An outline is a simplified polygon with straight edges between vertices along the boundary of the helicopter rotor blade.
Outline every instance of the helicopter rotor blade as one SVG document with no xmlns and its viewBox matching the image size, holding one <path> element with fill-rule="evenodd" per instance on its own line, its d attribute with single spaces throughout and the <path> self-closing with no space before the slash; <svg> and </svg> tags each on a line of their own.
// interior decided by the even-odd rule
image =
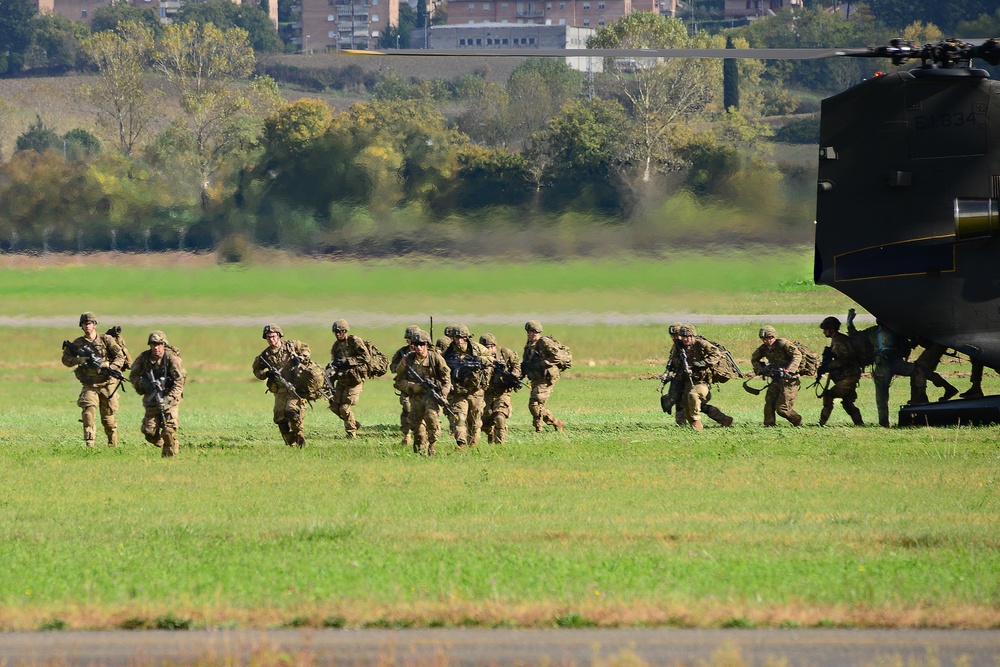
<svg viewBox="0 0 1000 667">
<path fill-rule="evenodd" d="M 734 59 L 795 60 L 809 60 L 852 55 L 857 56 L 867 56 L 870 49 L 832 49 L 828 48 L 776 49 L 730 49 L 714 48 L 702 49 L 679 48 L 675 49 L 469 49 L 390 49 L 378 51 L 360 50 L 344 50 L 340 52 L 352 55 L 383 56 L 492 57 L 596 57 L 619 58 L 701 58 Z"/>
</svg>

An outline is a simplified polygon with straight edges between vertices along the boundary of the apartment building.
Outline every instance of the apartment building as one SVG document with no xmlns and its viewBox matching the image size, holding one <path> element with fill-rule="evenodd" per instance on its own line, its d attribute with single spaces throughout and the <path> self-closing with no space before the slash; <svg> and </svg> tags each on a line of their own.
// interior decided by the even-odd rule
<svg viewBox="0 0 1000 667">
<path fill-rule="evenodd" d="M 725 0 L 724 13 L 724 18 L 752 18 L 772 16 L 780 10 L 789 7 L 796 7 L 801 8 L 804 0 Z"/>
<path fill-rule="evenodd" d="M 633 11 L 659 12 L 659 0 L 475 0 L 449 0 L 447 4 L 448 25 L 483 23 L 506 23 L 585 27 L 595 28 L 612 22 Z"/>
<path fill-rule="evenodd" d="M 304 53 L 330 52 L 342 49 L 373 49 L 384 32 L 390 25 L 398 25 L 399 9 L 399 0 L 301 0 L 292 7 L 294 36 L 292 42 Z"/>
</svg>

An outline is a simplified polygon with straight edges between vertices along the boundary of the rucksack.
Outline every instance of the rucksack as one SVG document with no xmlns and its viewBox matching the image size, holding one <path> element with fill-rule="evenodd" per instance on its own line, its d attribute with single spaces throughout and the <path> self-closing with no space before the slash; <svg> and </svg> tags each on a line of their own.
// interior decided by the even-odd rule
<svg viewBox="0 0 1000 667">
<path fill-rule="evenodd" d="M 731 354 L 723 345 L 710 341 L 708 341 L 723 353 L 720 359 L 712 369 L 713 377 L 711 382 L 719 384 L 724 383 L 733 378 L 741 378 L 745 376 L 742 373 Z"/>
<path fill-rule="evenodd" d="M 318 364 L 310 359 L 302 359 L 295 366 L 292 372 L 292 383 L 301 398 L 311 401 L 317 400 L 322 397 L 328 398 L 326 390 L 324 371 Z"/>
<path fill-rule="evenodd" d="M 389 367 L 389 358 L 383 353 L 372 343 L 366 340 L 362 340 L 362 342 L 367 349 L 369 360 L 367 364 L 365 375 L 366 378 L 376 378 L 385 375 Z"/>
<path fill-rule="evenodd" d="M 801 355 L 801 360 L 798 369 L 798 375 L 805 377 L 812 377 L 816 376 L 820 364 L 820 360 L 819 356 L 808 349 L 805 345 L 798 341 L 793 341 L 793 345 L 798 349 Z"/>
<path fill-rule="evenodd" d="M 857 364 L 863 368 L 875 364 L 875 348 L 870 338 L 865 331 L 855 331 L 849 333 L 848 336 Z"/>
<path fill-rule="evenodd" d="M 569 369 L 572 365 L 572 351 L 566 346 L 550 336 L 545 336 L 551 344 L 549 347 L 549 361 L 562 371 Z"/>
</svg>

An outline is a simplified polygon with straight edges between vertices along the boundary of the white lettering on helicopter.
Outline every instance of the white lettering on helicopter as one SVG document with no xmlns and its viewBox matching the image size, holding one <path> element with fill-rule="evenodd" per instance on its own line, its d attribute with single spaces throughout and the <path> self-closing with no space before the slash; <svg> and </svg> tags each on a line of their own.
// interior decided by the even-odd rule
<svg viewBox="0 0 1000 667">
<path fill-rule="evenodd" d="M 917 131 L 926 130 L 961 127 L 966 126 L 977 126 L 980 124 L 978 116 L 975 112 L 963 113 L 965 112 L 953 112 L 931 115 L 920 115 L 912 117 Z"/>
</svg>

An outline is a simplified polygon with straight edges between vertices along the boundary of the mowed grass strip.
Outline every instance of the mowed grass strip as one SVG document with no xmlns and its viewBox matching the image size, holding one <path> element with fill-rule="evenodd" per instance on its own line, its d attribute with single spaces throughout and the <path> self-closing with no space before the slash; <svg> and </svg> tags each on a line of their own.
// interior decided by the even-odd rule
<svg viewBox="0 0 1000 667">
<path fill-rule="evenodd" d="M 0 375 L 0 543 L 0 629 L 123 627 L 397 627 L 455 625 L 541 627 L 664 625 L 691 627 L 806 626 L 1000 627 L 1000 502 L 996 499 L 1000 454 L 995 428 L 911 429 L 851 428 L 839 407 L 829 428 L 760 427 L 762 398 L 748 395 L 735 380 L 714 390 L 715 402 L 738 421 L 732 430 L 713 426 L 697 436 L 659 411 L 657 380 L 666 352 L 664 327 L 552 327 L 551 332 L 574 349 L 576 363 L 557 386 L 550 407 L 570 424 L 566 434 L 532 433 L 525 391 L 516 394 L 510 442 L 457 453 L 444 431 L 436 460 L 420 459 L 399 444 L 398 403 L 388 377 L 368 382 L 356 412 L 363 425 L 359 440 L 344 440 L 341 422 L 320 403 L 308 412 L 305 451 L 284 448 L 271 419 L 272 398 L 249 376 L 251 359 L 264 347 L 258 327 L 173 327 L 166 334 L 181 349 L 190 375 L 181 412 L 181 456 L 166 462 L 137 433 L 142 410 L 134 392 L 122 394 L 120 449 L 82 448 L 75 379 L 58 361 L 60 341 L 77 333 L 74 320 L 63 329 L 2 328 Z M 756 343 L 756 326 L 701 327 L 707 336 L 728 344 L 743 365 Z M 317 324 L 288 332 L 310 344 L 318 361 L 325 362 L 333 334 Z M 402 343 L 400 327 L 358 331 L 389 353 Z M 788 324 L 778 331 L 821 350 L 819 327 Z M 805 386 L 796 407 L 815 425 L 820 403 Z M 520 322 L 495 331 L 509 348 L 524 345 Z M 868 420 L 875 419 L 871 382 L 864 380 L 859 404 Z M 35 297 L 37 314 L 62 314 L 64 305 Z M 969 366 L 950 360 L 942 368 L 959 385 Z M 134 355 L 145 348 L 145 331 L 126 331 Z M 893 384 L 893 403 L 906 401 L 906 380 Z M 227 312 L 230 296 L 216 298 L 215 312 Z M 184 294 L 162 273 L 164 291 Z M 403 305 L 379 291 L 371 297 Z M 1000 390 L 992 373 L 985 388 Z"/>
</svg>

